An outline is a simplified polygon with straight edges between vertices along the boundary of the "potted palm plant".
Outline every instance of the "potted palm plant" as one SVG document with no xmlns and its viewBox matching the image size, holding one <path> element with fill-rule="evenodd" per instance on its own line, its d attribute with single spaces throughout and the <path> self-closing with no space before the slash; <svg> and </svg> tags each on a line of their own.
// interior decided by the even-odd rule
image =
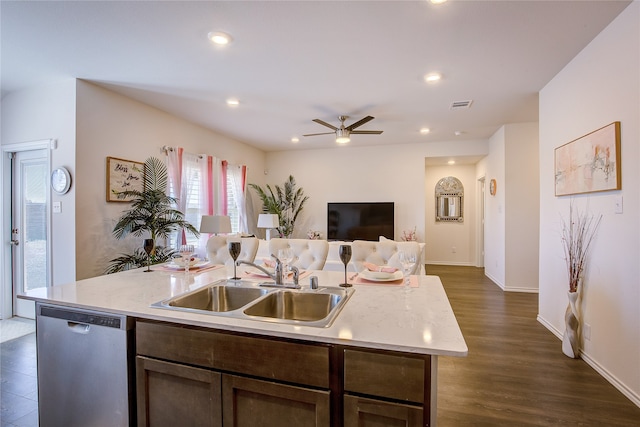
<svg viewBox="0 0 640 427">
<path fill-rule="evenodd" d="M 301 212 L 308 198 L 304 193 L 303 188 L 296 189 L 296 183 L 294 177 L 290 175 L 288 179 L 283 186 L 275 185 L 275 191 L 270 185 L 266 184 L 266 190 L 255 184 L 249 184 L 257 193 L 263 204 L 263 211 L 266 213 L 277 214 L 279 218 L 279 224 L 278 231 L 281 237 L 289 238 L 293 233 L 296 220 Z"/>
<path fill-rule="evenodd" d="M 147 235 L 154 242 L 148 253 L 141 247 L 130 254 L 124 254 L 111 260 L 106 270 L 107 274 L 167 261 L 175 254 L 174 250 L 156 244 L 159 238 L 167 239 L 171 233 L 182 229 L 196 236 L 200 236 L 195 227 L 185 220 L 183 213 L 175 209 L 176 199 L 167 195 L 168 173 L 165 164 L 160 160 L 154 157 L 149 157 L 145 162 L 144 167 L 143 190 L 128 190 L 118 193 L 119 198 L 128 198 L 131 202 L 131 208 L 123 212 L 113 230 L 113 235 L 119 240 L 129 235 L 138 236 Z"/>
</svg>

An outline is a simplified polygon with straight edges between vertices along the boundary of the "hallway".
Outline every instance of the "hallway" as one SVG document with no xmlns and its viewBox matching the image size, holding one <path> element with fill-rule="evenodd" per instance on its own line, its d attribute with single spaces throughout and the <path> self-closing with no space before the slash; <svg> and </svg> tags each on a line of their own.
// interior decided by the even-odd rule
<svg viewBox="0 0 640 427">
<path fill-rule="evenodd" d="M 427 274 L 440 276 L 470 351 L 466 358 L 444 357 L 439 358 L 438 427 L 465 426 L 548 426 L 554 425 L 573 426 L 638 426 L 640 422 L 640 409 L 581 359 L 570 359 L 562 353 L 560 340 L 536 320 L 538 301 L 538 294 L 504 292 L 484 275 L 484 269 L 471 267 L 427 265 Z"/>
</svg>

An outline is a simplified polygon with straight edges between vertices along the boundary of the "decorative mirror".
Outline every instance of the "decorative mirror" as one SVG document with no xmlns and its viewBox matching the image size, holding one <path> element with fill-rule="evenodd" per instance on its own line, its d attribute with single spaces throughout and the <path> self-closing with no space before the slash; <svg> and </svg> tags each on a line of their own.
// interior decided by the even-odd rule
<svg viewBox="0 0 640 427">
<path fill-rule="evenodd" d="M 435 187 L 436 211 L 436 221 L 454 221 L 463 222 L 463 205 L 464 189 L 461 181 L 454 177 L 449 176 L 439 180 Z"/>
</svg>

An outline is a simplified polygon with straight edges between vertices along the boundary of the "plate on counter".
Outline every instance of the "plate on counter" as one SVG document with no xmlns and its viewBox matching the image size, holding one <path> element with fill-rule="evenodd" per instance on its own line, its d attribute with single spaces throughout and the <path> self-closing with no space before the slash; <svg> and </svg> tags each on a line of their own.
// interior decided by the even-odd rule
<svg viewBox="0 0 640 427">
<path fill-rule="evenodd" d="M 359 274 L 362 278 L 367 280 L 380 282 L 393 281 L 399 280 L 403 279 L 403 275 L 401 271 L 396 271 L 393 273 L 364 270 Z"/>
<path fill-rule="evenodd" d="M 205 260 L 201 260 L 197 258 L 189 263 L 189 268 L 192 269 L 202 268 L 208 266 L 209 262 Z M 175 260 L 166 264 L 166 268 L 167 267 L 172 269 L 181 270 L 185 269 L 185 264 L 179 260 Z"/>
</svg>

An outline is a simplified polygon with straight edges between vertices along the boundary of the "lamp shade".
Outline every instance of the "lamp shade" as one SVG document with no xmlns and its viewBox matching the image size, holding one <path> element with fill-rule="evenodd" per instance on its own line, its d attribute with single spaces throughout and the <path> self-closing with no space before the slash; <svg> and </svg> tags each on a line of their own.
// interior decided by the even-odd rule
<svg viewBox="0 0 640 427">
<path fill-rule="evenodd" d="M 259 214 L 257 226 L 259 228 L 277 228 L 279 225 L 279 216 L 276 214 Z"/>
<path fill-rule="evenodd" d="M 201 220 L 200 229 L 200 233 L 231 233 L 232 230 L 229 216 L 208 215 L 204 215 Z"/>
</svg>

